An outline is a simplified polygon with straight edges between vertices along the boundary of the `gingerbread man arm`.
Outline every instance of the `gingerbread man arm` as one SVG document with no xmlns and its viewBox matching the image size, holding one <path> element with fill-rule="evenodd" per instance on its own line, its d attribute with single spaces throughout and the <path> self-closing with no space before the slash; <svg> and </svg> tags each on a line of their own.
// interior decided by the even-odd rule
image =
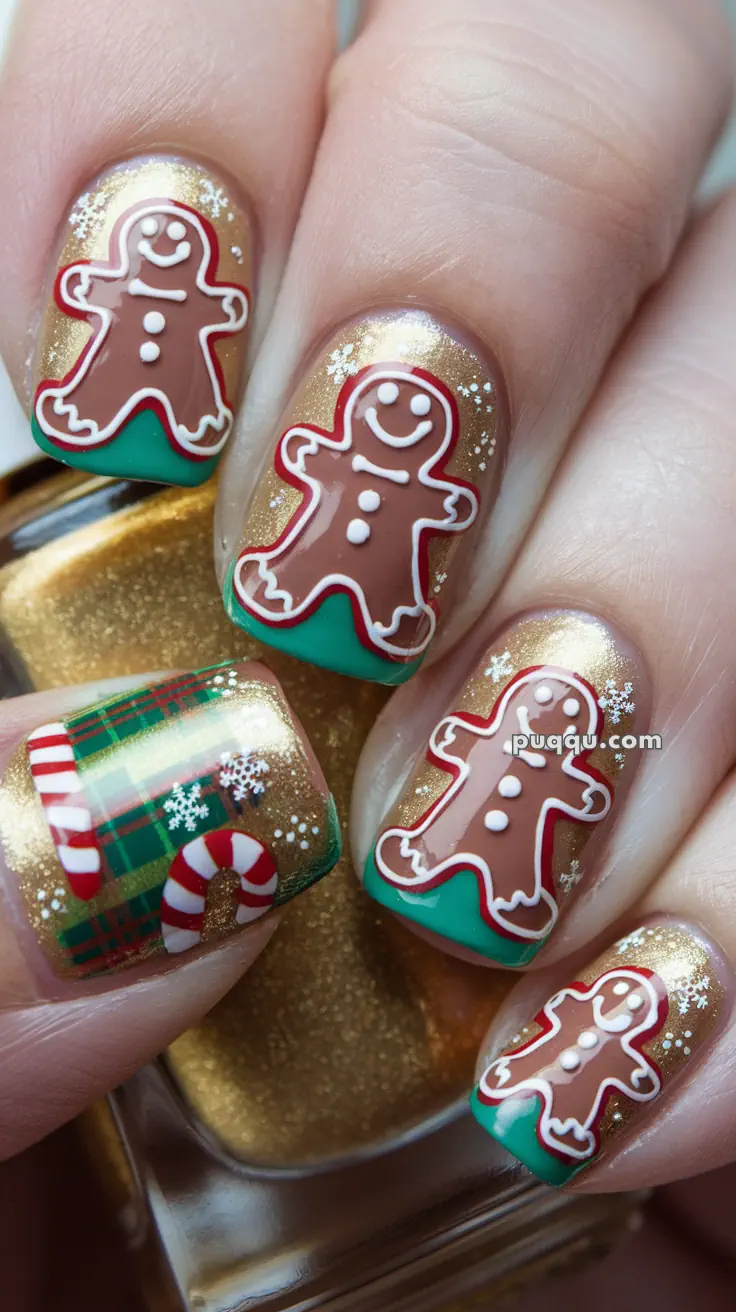
<svg viewBox="0 0 736 1312">
<path fill-rule="evenodd" d="M 229 287 L 225 289 L 218 288 L 216 294 L 220 297 L 222 318 L 218 325 L 218 332 L 233 333 L 241 330 L 247 322 L 249 308 L 247 296 L 241 289 L 234 287 Z"/>
<path fill-rule="evenodd" d="M 479 505 L 476 494 L 469 489 L 460 486 L 456 487 L 448 484 L 443 484 L 433 489 L 444 513 L 440 515 L 439 506 L 435 516 L 426 520 L 426 527 L 439 528 L 449 532 L 461 532 L 471 526 L 477 516 Z"/>
<path fill-rule="evenodd" d="M 105 304 L 106 296 L 111 285 L 117 278 L 114 270 L 106 270 L 84 264 L 70 265 L 64 272 L 61 278 L 59 288 L 62 301 L 69 306 L 87 313 L 98 313 L 108 308 Z"/>
</svg>

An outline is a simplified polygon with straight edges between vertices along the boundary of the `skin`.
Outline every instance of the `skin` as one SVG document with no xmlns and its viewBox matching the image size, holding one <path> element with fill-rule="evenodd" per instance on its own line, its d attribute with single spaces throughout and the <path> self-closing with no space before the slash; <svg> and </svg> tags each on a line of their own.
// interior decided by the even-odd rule
<svg viewBox="0 0 736 1312">
<path fill-rule="evenodd" d="M 327 328 L 371 305 L 419 301 L 462 320 L 498 356 L 507 382 L 512 432 L 510 460 L 500 497 L 478 541 L 465 583 L 423 671 L 397 693 L 366 747 L 356 788 L 352 830 L 358 868 L 414 757 L 492 633 L 518 611 L 556 603 L 586 608 L 617 623 L 640 648 L 656 682 L 653 724 L 666 746 L 645 760 L 593 884 L 510 998 L 485 1052 L 570 972 L 570 956 L 589 955 L 647 909 L 699 923 L 736 962 L 733 859 L 736 797 L 728 777 L 736 754 L 736 683 L 733 672 L 735 439 L 734 324 L 736 197 L 693 219 L 696 180 L 727 111 L 731 87 L 729 40 L 716 0 L 529 0 L 524 8 L 505 0 L 373 0 L 357 42 L 333 64 L 332 7 L 324 0 L 269 0 L 215 0 L 202 11 L 183 0 L 159 4 L 153 42 L 150 4 L 25 0 L 0 90 L 0 259 L 4 280 L 0 348 L 25 403 L 28 359 L 56 233 L 72 198 L 106 162 L 163 145 L 222 164 L 250 199 L 261 243 L 251 383 L 227 457 L 214 540 L 221 575 L 235 550 L 243 511 L 301 357 Z M 246 969 L 274 922 L 271 918 L 221 950 L 117 992 L 116 1044 L 110 1052 L 95 1002 L 37 1005 L 29 995 L 25 964 L 8 943 L 6 978 L 0 977 L 3 1040 L 12 1055 L 2 1071 L 2 1151 L 8 1156 L 71 1116 L 183 1030 Z M 648 1186 L 711 1168 L 708 1201 L 729 1197 L 728 1163 L 734 1158 L 732 1028 L 690 1079 L 625 1149 L 574 1187 L 599 1190 Z M 734 1238 L 722 1208 L 719 1227 L 703 1226 L 702 1179 L 662 1191 L 649 1225 L 650 1242 L 612 1259 L 610 1283 L 594 1274 L 597 1306 L 612 1310 L 633 1266 L 667 1308 L 692 1307 L 693 1287 L 713 1312 L 725 1306 L 722 1273 L 733 1262 Z M 37 698 L 4 711 L 0 755 L 41 718 Z M 18 1258 L 18 1311 L 43 1306 L 26 1254 Z M 44 697 L 43 715 L 96 699 L 99 688 Z M 50 1187 L 40 1175 L 23 1191 L 30 1219 Z M 586 1276 L 572 1290 L 583 1306 L 591 1286 Z M 67 1061 L 73 1042 L 84 1046 L 84 1062 Z M 54 60 L 41 58 L 54 27 Z M 693 1112 L 708 1101 L 708 1125 Z"/>
</svg>

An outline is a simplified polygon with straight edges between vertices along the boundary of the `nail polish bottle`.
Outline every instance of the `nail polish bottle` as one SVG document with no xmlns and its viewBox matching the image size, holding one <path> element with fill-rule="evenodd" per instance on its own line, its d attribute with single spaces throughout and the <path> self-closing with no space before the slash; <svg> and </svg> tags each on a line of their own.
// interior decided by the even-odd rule
<svg viewBox="0 0 736 1312">
<path fill-rule="evenodd" d="M 278 1312 L 299 1308 L 456 1312 L 490 1304 L 532 1279 L 598 1254 L 637 1221 L 638 1195 L 574 1198 L 539 1185 L 477 1128 L 466 1106 L 479 1042 L 514 977 L 450 959 L 418 939 L 361 893 L 345 855 L 335 873 L 288 907 L 281 929 L 250 973 L 197 1028 L 183 1034 L 165 1055 L 83 1116 L 78 1127 L 121 1223 L 121 1240 L 139 1271 L 144 1306 L 168 1311 L 229 1312 L 252 1305 Z M 258 656 L 275 670 L 312 741 L 344 819 L 347 814 L 352 775 L 363 740 L 387 695 L 386 689 L 309 666 L 261 645 L 228 622 L 210 563 L 214 485 L 170 490 L 58 471 L 55 462 L 42 460 L 0 481 L 0 692 L 3 696 L 112 676 Z"/>
</svg>

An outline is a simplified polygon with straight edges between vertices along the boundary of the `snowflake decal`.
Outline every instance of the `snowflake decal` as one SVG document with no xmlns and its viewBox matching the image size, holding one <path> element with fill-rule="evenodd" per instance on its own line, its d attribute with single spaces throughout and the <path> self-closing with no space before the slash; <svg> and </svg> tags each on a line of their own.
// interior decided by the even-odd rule
<svg viewBox="0 0 736 1312">
<path fill-rule="evenodd" d="M 633 949 L 641 947 L 644 943 L 647 932 L 651 935 L 652 931 L 646 931 L 643 927 L 639 927 L 617 942 L 617 954 L 621 955 Z"/>
<path fill-rule="evenodd" d="M 582 878 L 582 873 L 579 860 L 575 859 L 570 862 L 569 869 L 561 874 L 559 880 L 560 887 L 565 894 L 569 895 Z"/>
<path fill-rule="evenodd" d="M 168 828 L 171 832 L 182 826 L 190 833 L 196 829 L 198 820 L 206 818 L 209 814 L 209 808 L 206 803 L 201 801 L 201 786 L 198 782 L 187 787 L 175 782 L 170 796 L 163 802 L 163 808 L 169 815 Z"/>
<path fill-rule="evenodd" d="M 635 703 L 632 699 L 633 686 L 630 681 L 625 682 L 622 689 L 618 689 L 614 680 L 608 678 L 604 686 L 604 693 L 598 700 L 598 705 L 607 713 L 612 724 L 618 724 L 624 714 L 633 714 L 635 707 Z"/>
<path fill-rule="evenodd" d="M 354 344 L 346 344 L 331 352 L 327 369 L 328 377 L 332 378 L 336 385 L 340 386 L 348 376 L 355 376 L 358 371 L 358 364 L 352 357 L 355 349 Z"/>
<path fill-rule="evenodd" d="M 221 755 L 220 760 L 222 768 L 219 777 L 219 785 L 230 792 L 235 802 L 247 801 L 257 805 L 257 798 L 265 792 L 266 784 L 262 777 L 270 772 L 269 764 L 248 747 L 243 746 L 235 753 L 226 752 Z"/>
<path fill-rule="evenodd" d="M 77 238 L 82 239 L 97 231 L 101 225 L 103 219 L 106 201 L 105 196 L 101 193 L 85 193 L 79 197 L 69 216 L 68 222 L 73 229 Z"/>
<path fill-rule="evenodd" d="M 491 401 L 494 391 L 493 385 L 491 381 L 480 382 L 474 375 L 472 380 L 468 385 L 458 384 L 457 389 L 461 396 L 472 401 L 478 411 L 482 411 L 489 414 L 493 412 L 494 407 Z"/>
<path fill-rule="evenodd" d="M 223 211 L 228 209 L 230 202 L 223 189 L 215 186 L 211 180 L 207 179 L 202 183 L 199 195 L 199 205 L 214 218 L 218 218 Z M 233 218 L 229 213 L 228 217 Z"/>
<path fill-rule="evenodd" d="M 502 654 L 491 656 L 489 665 L 484 671 L 484 675 L 488 678 L 495 684 L 512 673 L 513 667 L 511 661 L 510 651 L 506 650 Z"/>
<path fill-rule="evenodd" d="M 672 992 L 677 1000 L 679 1013 L 683 1016 L 687 1014 L 692 1006 L 700 1010 L 705 1009 L 709 1006 L 710 999 L 707 995 L 710 988 L 710 979 L 708 975 L 698 976 L 692 972 L 677 981 L 673 984 Z"/>
</svg>

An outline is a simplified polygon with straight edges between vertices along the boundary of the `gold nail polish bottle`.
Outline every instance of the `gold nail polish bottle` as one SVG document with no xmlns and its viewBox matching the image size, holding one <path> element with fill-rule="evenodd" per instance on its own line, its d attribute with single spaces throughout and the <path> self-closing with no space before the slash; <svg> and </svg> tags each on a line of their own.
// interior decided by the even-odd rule
<svg viewBox="0 0 736 1312">
<path fill-rule="evenodd" d="M 455 1312 L 493 1304 L 527 1281 L 598 1252 L 635 1221 L 639 1199 L 621 1195 L 576 1199 L 547 1189 L 516 1168 L 474 1123 L 466 1107 L 479 1041 L 514 977 L 452 960 L 423 943 L 362 894 L 345 855 L 335 873 L 290 905 L 277 935 L 246 978 L 196 1028 L 184 1034 L 162 1058 L 84 1116 L 81 1128 L 122 1223 L 121 1239 L 138 1259 L 145 1306 L 157 1312 L 230 1312 L 253 1305 L 274 1312 L 306 1307 L 352 1312 Z M 274 669 L 309 734 L 343 817 L 347 815 L 352 776 L 363 740 L 388 693 L 378 685 L 359 683 L 263 649 L 226 618 L 210 561 L 214 485 L 176 491 L 55 471 L 59 466 L 41 461 L 26 476 L 0 483 L 0 691 L 5 696 L 116 675 L 204 665 L 237 656 L 259 656 Z"/>
</svg>

